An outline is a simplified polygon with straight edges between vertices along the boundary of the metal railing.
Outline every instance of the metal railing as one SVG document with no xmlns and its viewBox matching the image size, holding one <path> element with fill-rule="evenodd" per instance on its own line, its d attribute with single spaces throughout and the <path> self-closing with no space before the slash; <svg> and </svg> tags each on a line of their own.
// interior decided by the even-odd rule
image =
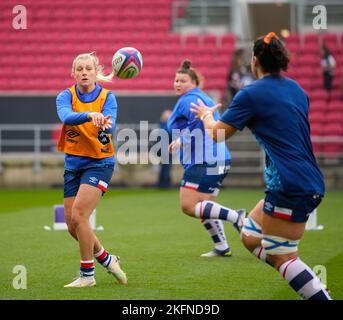
<svg viewBox="0 0 343 320">
<path fill-rule="evenodd" d="M 63 154 L 56 151 L 56 141 L 53 137 L 52 133 L 60 128 L 60 124 L 2 124 L 0 127 L 0 172 L 5 169 L 3 165 L 4 161 L 28 161 L 33 162 L 33 170 L 37 173 L 41 172 L 42 162 L 48 159 L 63 159 Z M 248 130 L 244 130 L 243 132 L 239 132 L 228 140 L 228 145 L 232 155 L 232 168 L 231 172 L 237 174 L 257 174 L 263 172 L 265 165 L 265 157 L 264 153 Z M 137 138 L 133 143 L 138 143 L 136 152 L 140 152 L 141 137 L 149 137 L 152 130 L 159 128 L 158 124 L 150 124 L 149 122 L 148 126 L 141 126 L 141 124 L 117 124 L 116 131 L 113 139 L 115 147 L 118 151 L 123 143 L 130 144 L 130 141 L 118 142 L 117 137 L 118 133 L 125 129 L 130 129 L 134 131 Z M 333 137 L 325 137 L 320 136 L 312 138 L 313 143 L 331 143 L 343 145 L 343 137 L 331 136 Z M 334 154 L 335 157 L 343 157 L 343 150 L 341 147 L 341 152 L 330 153 L 320 152 L 316 156 L 332 159 Z M 144 152 L 148 151 L 155 141 L 149 141 L 148 145 Z M 117 154 L 118 158 L 123 155 Z"/>
<path fill-rule="evenodd" d="M 42 147 L 51 152 L 54 147 L 56 142 L 52 138 L 52 131 L 58 129 L 59 125 L 49 124 L 2 124 L 0 127 L 0 172 L 3 171 L 3 159 L 4 153 L 13 152 L 21 152 L 21 156 L 26 155 L 28 159 L 33 159 L 33 169 L 35 172 L 39 172 L 41 168 L 41 161 Z M 48 138 L 42 136 L 45 131 L 49 133 Z"/>
<path fill-rule="evenodd" d="M 49 159 L 63 159 L 63 154 L 56 151 L 56 140 L 53 136 L 53 132 L 60 129 L 60 124 L 4 124 L 0 126 L 0 172 L 4 170 L 3 162 L 33 161 L 33 172 L 40 173 L 43 162 Z M 263 151 L 259 149 L 257 144 L 251 134 L 239 133 L 229 141 L 230 150 L 233 155 L 235 165 L 234 165 L 231 172 L 240 174 L 258 173 L 262 172 L 264 167 L 264 155 Z M 141 126 L 141 124 L 117 124 L 115 133 L 113 138 L 115 149 L 120 151 L 120 147 L 124 142 L 129 148 L 131 141 L 117 141 L 118 133 L 125 129 L 130 129 L 134 131 L 137 138 L 131 143 L 138 143 L 137 150 L 139 154 L 142 142 L 141 137 L 149 137 L 152 130 L 159 128 L 159 124 L 149 122 L 148 126 Z M 155 142 L 149 140 L 147 147 L 141 148 L 148 151 Z M 242 147 L 236 148 L 234 146 L 240 146 L 245 143 L 250 148 L 241 151 Z M 117 154 L 118 158 L 123 155 Z"/>
</svg>

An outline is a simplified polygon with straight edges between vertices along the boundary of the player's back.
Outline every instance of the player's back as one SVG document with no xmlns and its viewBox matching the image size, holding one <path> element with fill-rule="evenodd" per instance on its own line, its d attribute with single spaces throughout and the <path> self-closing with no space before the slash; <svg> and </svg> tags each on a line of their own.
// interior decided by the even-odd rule
<svg viewBox="0 0 343 320">
<path fill-rule="evenodd" d="M 282 183 L 287 191 L 295 194 L 300 193 L 316 192 L 320 194 L 324 192 L 324 185 L 322 179 L 322 175 L 316 163 L 310 138 L 310 128 L 308 120 L 309 103 L 307 95 L 301 87 L 294 81 L 285 77 L 270 76 L 266 76 L 251 85 L 243 88 L 241 94 L 245 102 L 250 104 L 249 108 L 251 113 L 251 117 L 246 124 L 251 130 L 267 154 L 268 158 L 272 160 L 281 176 Z M 301 183 L 298 177 L 302 177 Z"/>
</svg>

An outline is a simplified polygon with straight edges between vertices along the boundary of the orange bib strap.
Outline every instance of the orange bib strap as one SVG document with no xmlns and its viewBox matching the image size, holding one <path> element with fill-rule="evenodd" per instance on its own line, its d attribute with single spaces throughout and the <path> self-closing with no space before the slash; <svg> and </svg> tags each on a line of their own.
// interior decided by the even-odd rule
<svg viewBox="0 0 343 320">
<path fill-rule="evenodd" d="M 108 134 L 92 124 L 92 122 L 86 122 L 79 125 L 63 125 L 61 135 L 58 144 L 58 150 L 68 154 L 89 157 L 98 159 L 113 156 L 114 154 L 114 149 L 112 139 L 112 134 Z M 94 101 L 88 102 L 83 102 L 78 98 L 75 85 L 69 88 L 72 95 L 72 106 L 73 112 L 101 112 L 107 97 L 109 90 L 102 88 L 98 96 Z"/>
</svg>

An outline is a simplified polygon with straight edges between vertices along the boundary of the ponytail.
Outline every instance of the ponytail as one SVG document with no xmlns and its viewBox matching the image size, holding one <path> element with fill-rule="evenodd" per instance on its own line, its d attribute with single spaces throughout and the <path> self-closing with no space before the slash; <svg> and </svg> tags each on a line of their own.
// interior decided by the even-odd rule
<svg viewBox="0 0 343 320">
<path fill-rule="evenodd" d="M 253 51 L 254 55 L 258 60 L 264 72 L 267 72 L 272 74 L 277 75 L 282 71 L 287 71 L 290 60 L 290 55 L 284 45 L 274 32 L 270 32 L 265 36 L 260 37 L 255 41 Z"/>
</svg>

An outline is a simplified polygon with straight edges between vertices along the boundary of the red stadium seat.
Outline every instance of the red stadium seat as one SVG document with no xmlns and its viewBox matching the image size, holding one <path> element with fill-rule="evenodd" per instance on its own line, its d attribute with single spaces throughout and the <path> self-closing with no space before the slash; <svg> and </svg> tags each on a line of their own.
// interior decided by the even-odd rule
<svg viewBox="0 0 343 320">
<path fill-rule="evenodd" d="M 218 46 L 219 46 L 219 41 L 217 36 L 215 35 L 204 35 L 202 39 L 202 43 L 204 47 L 209 48 L 214 48 Z"/>
<path fill-rule="evenodd" d="M 320 59 L 319 55 L 307 54 L 303 54 L 305 55 L 300 55 L 296 60 L 297 63 L 302 66 L 308 66 L 314 68 L 319 68 L 320 66 Z"/>
<path fill-rule="evenodd" d="M 328 142 L 327 143 L 323 143 L 321 147 L 321 151 L 324 152 L 326 158 L 333 159 L 337 159 L 342 153 L 342 146 L 338 143 L 330 142 L 332 143 Z"/>
<path fill-rule="evenodd" d="M 322 75 L 313 75 L 312 82 L 312 89 L 315 90 L 322 89 L 323 87 L 323 82 Z"/>
<path fill-rule="evenodd" d="M 321 58 L 320 57 L 320 48 L 318 44 L 316 43 L 309 43 L 305 45 L 299 50 L 301 55 L 311 55 L 316 56 L 317 59 Z"/>
<path fill-rule="evenodd" d="M 341 89 L 339 88 L 333 88 L 333 90 L 331 92 L 330 97 L 332 101 L 339 101 L 337 100 L 342 101 L 343 99 L 343 93 Z"/>
<path fill-rule="evenodd" d="M 327 124 L 323 129 L 323 135 L 326 136 L 343 136 L 343 123 L 333 123 L 331 124 Z"/>
<path fill-rule="evenodd" d="M 340 111 L 338 112 L 343 112 L 343 100 L 331 100 L 328 105 L 328 110 L 329 108 L 330 112 L 335 112 Z"/>
<path fill-rule="evenodd" d="M 336 47 L 338 44 L 339 38 L 337 34 L 332 33 L 322 34 L 322 43 L 327 46 L 331 48 L 332 47 Z"/>
<path fill-rule="evenodd" d="M 317 153 L 321 152 L 322 150 L 322 143 L 315 140 L 317 137 L 321 137 L 323 132 L 323 125 L 318 123 L 310 123 L 311 131 L 311 138 L 314 152 Z"/>
<path fill-rule="evenodd" d="M 325 112 L 328 108 L 328 103 L 324 100 L 313 100 L 315 101 L 310 101 L 310 108 L 309 106 L 310 113 L 313 112 Z"/>
<path fill-rule="evenodd" d="M 293 54 L 296 54 L 300 52 L 301 51 L 301 47 L 299 43 L 286 43 L 286 46 L 289 51 Z"/>
<path fill-rule="evenodd" d="M 0 76 L 0 90 L 5 91 L 17 90 L 30 91 L 58 91 L 73 81 L 69 76 L 72 62 L 76 55 L 82 52 L 96 51 L 106 71 L 110 69 L 111 57 L 116 50 L 124 46 L 136 46 L 143 54 L 144 66 L 141 76 L 135 81 L 114 81 L 112 86 L 116 90 L 172 90 L 172 84 L 175 71 L 183 59 L 190 58 L 196 62 L 199 69 L 204 65 L 208 65 L 208 61 L 213 61 L 213 65 L 221 68 L 219 72 L 205 71 L 210 75 L 212 88 L 223 88 L 226 84 L 226 73 L 235 47 L 235 36 L 230 33 L 218 37 L 221 50 L 216 49 L 217 36 L 210 34 L 186 37 L 186 45 L 182 49 L 181 34 L 171 33 L 172 0 L 127 0 L 121 8 L 113 7 L 113 1 L 107 0 L 87 3 L 87 11 L 85 17 L 84 0 L 67 1 L 28 0 L 24 2 L 29 8 L 29 27 L 25 32 L 13 30 L 11 26 L 7 28 L 3 27 L 6 15 L 11 16 L 15 0 L 0 1 L 0 50 L 4 54 L 0 56 L 0 62 L 3 67 Z M 156 61 L 164 65 L 155 72 L 149 70 L 156 69 Z M 36 67 L 30 72 L 29 65 Z M 15 74 L 15 81 L 9 78 Z M 155 79 L 157 73 L 161 78 Z M 69 18 L 72 11 L 72 19 Z M 54 69 L 51 75 L 52 65 Z"/>
<path fill-rule="evenodd" d="M 305 47 L 310 44 L 319 46 L 319 35 L 315 33 L 307 33 L 309 34 L 305 34 L 303 38 L 304 42 L 304 45 Z"/>
<path fill-rule="evenodd" d="M 231 47 L 234 47 L 235 43 L 235 36 L 232 34 L 224 34 L 221 38 L 221 46 L 224 47 L 227 45 Z"/>
<path fill-rule="evenodd" d="M 309 95 L 310 99 L 310 101 L 320 100 L 324 100 L 327 101 L 328 95 L 327 91 L 326 91 L 323 89 L 319 90 L 311 91 Z"/>
<path fill-rule="evenodd" d="M 311 136 L 321 136 L 323 132 L 323 126 L 321 124 L 317 123 L 310 123 L 311 131 Z"/>
<path fill-rule="evenodd" d="M 311 91 L 312 86 L 312 82 L 311 78 L 307 77 L 300 77 L 302 78 L 298 78 L 297 81 L 301 86 L 307 93 Z"/>
<path fill-rule="evenodd" d="M 326 114 L 326 120 L 327 124 L 333 124 L 331 123 L 338 124 L 343 124 L 343 110 L 341 111 L 331 111 Z"/>
<path fill-rule="evenodd" d="M 188 46 L 194 46 L 199 47 L 200 45 L 200 35 L 196 34 L 188 34 L 190 35 L 186 35 L 185 40 L 185 45 Z"/>
<path fill-rule="evenodd" d="M 300 35 L 296 33 L 292 33 L 294 34 L 291 34 L 287 37 L 285 38 L 285 42 L 288 47 L 289 44 L 293 44 L 300 45 Z"/>
<path fill-rule="evenodd" d="M 298 75 L 301 75 L 302 79 L 304 77 L 308 77 L 311 81 L 312 83 L 312 78 L 314 75 L 314 71 L 313 67 L 307 66 L 299 66 L 298 70 L 296 71 L 298 71 Z"/>
<path fill-rule="evenodd" d="M 312 124 L 322 125 L 325 124 L 325 113 L 323 112 L 318 112 L 320 111 L 314 112 L 315 111 L 310 111 L 309 116 L 309 120 L 312 126 Z"/>
</svg>

